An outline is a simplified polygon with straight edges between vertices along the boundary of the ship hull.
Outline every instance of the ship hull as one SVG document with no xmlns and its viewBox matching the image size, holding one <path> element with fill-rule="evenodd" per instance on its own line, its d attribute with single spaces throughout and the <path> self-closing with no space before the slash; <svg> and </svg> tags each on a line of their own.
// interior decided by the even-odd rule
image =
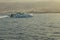
<svg viewBox="0 0 60 40">
<path fill-rule="evenodd" d="M 30 18 L 34 16 L 27 14 L 29 15 L 17 15 L 9 16 L 12 18 Z"/>
</svg>

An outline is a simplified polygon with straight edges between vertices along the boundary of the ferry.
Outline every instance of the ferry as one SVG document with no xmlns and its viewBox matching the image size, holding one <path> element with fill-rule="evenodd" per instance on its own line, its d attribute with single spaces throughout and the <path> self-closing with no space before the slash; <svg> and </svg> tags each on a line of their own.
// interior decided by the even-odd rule
<svg viewBox="0 0 60 40">
<path fill-rule="evenodd" d="M 28 18 L 33 17 L 33 14 L 27 14 L 18 12 L 15 14 L 11 14 L 10 17 L 13 18 Z"/>
</svg>

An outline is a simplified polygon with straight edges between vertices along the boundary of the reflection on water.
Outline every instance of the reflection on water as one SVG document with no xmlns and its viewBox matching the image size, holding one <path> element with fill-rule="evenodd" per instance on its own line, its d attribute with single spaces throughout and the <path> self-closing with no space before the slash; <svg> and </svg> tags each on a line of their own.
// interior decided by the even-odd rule
<svg viewBox="0 0 60 40">
<path fill-rule="evenodd" d="M 60 40 L 60 14 L 59 13 L 53 14 L 55 13 L 51 14 L 53 13 L 49 14 L 34 14 L 34 17 L 30 18 L 15 18 L 17 19 L 13 18 L 8 18 L 0 19 L 0 40 Z"/>
</svg>

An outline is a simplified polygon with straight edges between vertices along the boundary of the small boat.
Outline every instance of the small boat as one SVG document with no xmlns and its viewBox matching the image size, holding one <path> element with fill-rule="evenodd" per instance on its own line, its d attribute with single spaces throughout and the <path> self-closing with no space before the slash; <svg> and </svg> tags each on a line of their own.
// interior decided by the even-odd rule
<svg viewBox="0 0 60 40">
<path fill-rule="evenodd" d="M 15 14 L 11 14 L 10 17 L 13 18 L 28 18 L 33 17 L 33 14 L 27 14 L 18 12 Z"/>
</svg>

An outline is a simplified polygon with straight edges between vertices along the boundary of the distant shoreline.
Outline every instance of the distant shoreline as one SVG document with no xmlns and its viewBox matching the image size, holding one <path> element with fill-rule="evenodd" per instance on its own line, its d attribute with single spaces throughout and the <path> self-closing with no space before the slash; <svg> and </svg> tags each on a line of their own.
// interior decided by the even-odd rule
<svg viewBox="0 0 60 40">
<path fill-rule="evenodd" d="M 60 12 L 25 12 L 23 13 L 28 13 L 39 14 L 50 13 L 60 13 Z M 0 12 L 1 13 L 5 14 L 6 13 L 15 13 L 19 11 L 13 12 L 8 11 L 6 12 Z M 21 12 L 21 11 L 20 10 L 20 12 Z"/>
<path fill-rule="evenodd" d="M 60 12 L 26 12 L 29 13 L 60 13 Z"/>
</svg>

